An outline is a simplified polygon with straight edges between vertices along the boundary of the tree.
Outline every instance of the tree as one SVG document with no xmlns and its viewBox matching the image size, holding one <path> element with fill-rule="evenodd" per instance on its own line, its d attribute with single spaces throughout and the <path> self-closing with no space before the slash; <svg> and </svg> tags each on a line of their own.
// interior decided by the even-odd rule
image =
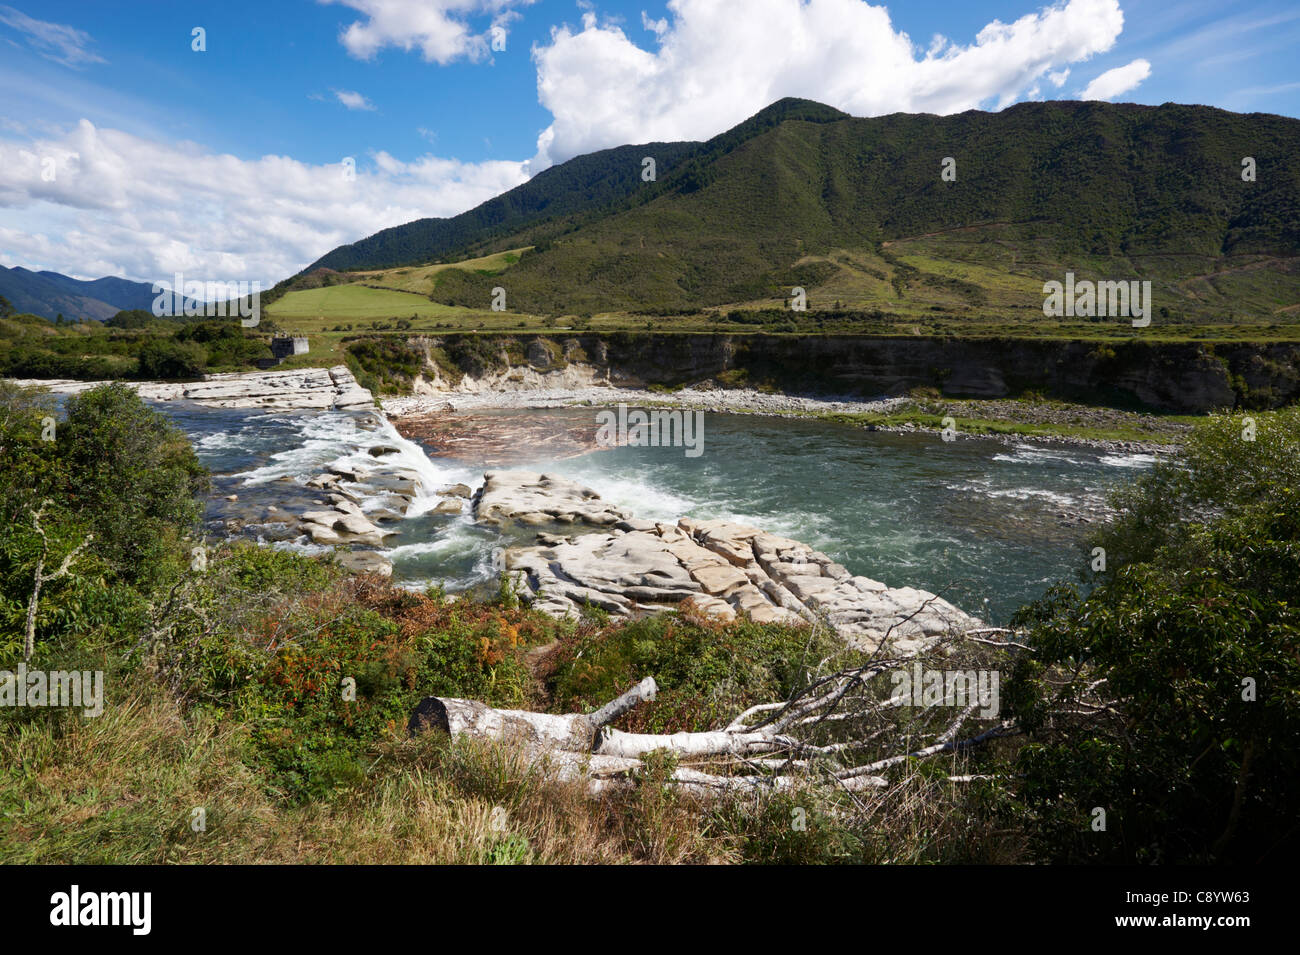
<svg viewBox="0 0 1300 955">
<path fill-rule="evenodd" d="M 130 582 L 145 581 L 160 573 L 175 540 L 194 529 L 202 512 L 199 496 L 206 490 L 208 479 L 184 433 L 169 422 L 163 414 L 147 406 L 131 389 L 118 383 L 93 389 L 67 400 L 67 419 L 59 429 L 59 446 L 68 468 L 69 499 L 96 535 L 96 548 L 121 578 Z"/>
<path fill-rule="evenodd" d="M 50 395 L 0 383 L 0 563 L 0 657 L 31 657 L 40 639 L 62 636 L 82 638 L 98 627 L 132 626 L 130 606 L 136 606 L 185 559 L 181 539 L 197 526 L 208 478 L 184 435 L 124 385 L 101 386 L 67 400 L 65 420 L 57 421 L 58 409 Z"/>
<path fill-rule="evenodd" d="M 29 662 L 34 652 L 36 622 L 41 592 L 45 584 L 65 577 L 69 574 L 72 564 L 81 553 L 93 540 L 93 535 L 89 535 L 73 548 L 65 554 L 57 569 L 51 572 L 45 572 L 46 562 L 49 555 L 49 539 L 41 523 L 44 512 L 50 502 L 46 501 L 33 515 L 32 521 L 34 529 L 41 539 L 41 550 L 36 562 L 33 577 L 33 587 L 27 610 L 23 648 L 23 660 Z"/>
<path fill-rule="evenodd" d="M 8 318 L 15 314 L 15 308 L 4 296 L 0 296 L 0 318 Z"/>
<path fill-rule="evenodd" d="M 149 311 L 141 309 L 121 310 L 103 322 L 106 327 L 124 329 L 132 329 L 147 328 L 159 320 Z"/>
</svg>

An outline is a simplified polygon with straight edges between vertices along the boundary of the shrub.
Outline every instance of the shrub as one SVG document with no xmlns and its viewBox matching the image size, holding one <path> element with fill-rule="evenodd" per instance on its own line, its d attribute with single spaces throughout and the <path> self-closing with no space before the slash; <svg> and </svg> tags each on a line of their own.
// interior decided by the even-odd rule
<svg viewBox="0 0 1300 955">
<path fill-rule="evenodd" d="M 551 683 L 557 704 L 566 711 L 592 709 L 612 699 L 649 674 L 655 677 L 661 691 L 655 702 L 637 707 L 628 717 L 630 730 L 650 732 L 712 729 L 719 720 L 729 720 L 750 704 L 785 698 L 805 679 L 807 673 L 834 651 L 829 637 L 798 628 L 759 625 L 740 620 L 725 627 L 676 615 L 661 615 L 628 622 L 606 629 L 576 633 L 563 641 L 556 657 Z"/>
<path fill-rule="evenodd" d="M 95 548 L 117 575 L 130 583 L 155 578 L 174 554 L 177 540 L 196 529 L 201 512 L 199 496 L 207 490 L 208 479 L 185 435 L 161 413 L 147 406 L 129 387 L 113 383 L 67 399 L 66 419 L 58 429 L 58 453 L 66 468 L 66 499 L 96 536 Z"/>
<path fill-rule="evenodd" d="M 194 342 L 184 342 L 168 340 L 151 340 L 142 345 L 137 355 L 139 377 L 147 379 L 194 379 L 202 376 L 208 360 L 208 353 L 202 346 Z"/>
<path fill-rule="evenodd" d="M 1300 807 L 1294 781 L 1300 774 L 1300 525 L 1300 409 L 1260 417 L 1256 440 L 1244 441 L 1242 419 L 1220 416 L 1195 429 L 1182 461 L 1160 465 L 1117 498 L 1119 517 L 1092 542 L 1106 550 L 1107 567 L 1086 599 L 1074 587 L 1059 587 L 1019 615 L 1016 624 L 1027 628 L 1036 653 L 1022 657 L 1005 698 L 1032 741 L 1020 752 L 1021 792 L 1038 852 L 1057 861 L 1196 863 L 1251 862 L 1286 851 Z M 1102 687 L 1110 707 L 1098 710 L 1076 703 L 1093 685 Z M 1106 811 L 1107 829 L 1096 833 L 1090 825 L 1096 807 Z"/>
</svg>

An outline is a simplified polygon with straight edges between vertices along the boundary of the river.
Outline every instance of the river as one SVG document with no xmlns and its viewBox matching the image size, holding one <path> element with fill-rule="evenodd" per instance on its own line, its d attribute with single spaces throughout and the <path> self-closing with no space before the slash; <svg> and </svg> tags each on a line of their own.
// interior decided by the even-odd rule
<svg viewBox="0 0 1300 955">
<path fill-rule="evenodd" d="M 1021 604 L 1036 598 L 1055 580 L 1074 579 L 1087 558 L 1079 546 L 1090 527 L 1104 518 L 1106 494 L 1155 463 L 1148 455 L 965 438 L 947 443 L 935 434 L 893 434 L 816 421 L 719 414 L 705 416 L 703 454 L 689 458 L 680 447 L 624 447 L 588 451 L 551 440 L 521 441 L 509 448 L 508 466 L 556 472 L 586 484 L 640 518 L 672 520 L 683 515 L 747 523 L 809 543 L 852 570 L 894 586 L 908 585 L 943 593 L 962 608 L 1002 623 Z M 299 486 L 330 463 L 362 461 L 377 438 L 401 450 L 395 464 L 418 471 L 431 489 L 461 482 L 475 488 L 487 466 L 501 466 L 501 441 L 487 450 L 477 441 L 446 455 L 400 435 L 373 413 L 218 410 L 180 402 L 159 404 L 189 435 L 215 482 L 206 517 L 211 531 L 228 534 L 227 520 L 241 524 L 236 532 L 275 546 L 320 552 L 281 519 L 319 503 L 321 493 Z M 385 552 L 393 564 L 395 581 L 414 588 L 443 584 L 449 593 L 491 585 L 497 580 L 503 547 L 532 536 L 475 525 L 468 516 L 429 513 L 437 498 L 419 499 Z M 458 417 L 461 424 L 478 434 L 515 435 L 533 425 L 595 431 L 591 408 L 543 411 L 484 411 Z"/>
</svg>

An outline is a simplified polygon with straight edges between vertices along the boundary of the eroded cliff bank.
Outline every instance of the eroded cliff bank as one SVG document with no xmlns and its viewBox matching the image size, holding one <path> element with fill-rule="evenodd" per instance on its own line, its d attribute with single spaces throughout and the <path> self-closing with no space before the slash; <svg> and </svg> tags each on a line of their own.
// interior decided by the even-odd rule
<svg viewBox="0 0 1300 955">
<path fill-rule="evenodd" d="M 460 334 L 410 339 L 408 349 L 415 361 L 405 382 L 418 394 L 609 385 L 625 387 L 679 386 L 708 382 L 723 387 L 754 387 L 789 393 L 847 397 L 890 396 L 928 387 L 952 398 L 1003 398 L 1032 392 L 1072 402 L 1190 414 L 1223 409 L 1276 407 L 1300 399 L 1300 343 L 1113 342 L 1109 343 L 1063 340 L 703 334 L 558 332 L 545 334 Z M 384 378 L 397 377 L 381 362 L 363 370 Z"/>
</svg>

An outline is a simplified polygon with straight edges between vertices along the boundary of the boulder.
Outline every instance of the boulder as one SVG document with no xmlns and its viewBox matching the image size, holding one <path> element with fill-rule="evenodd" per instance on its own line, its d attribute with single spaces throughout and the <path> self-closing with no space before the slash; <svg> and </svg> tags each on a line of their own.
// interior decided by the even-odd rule
<svg viewBox="0 0 1300 955">
<path fill-rule="evenodd" d="M 585 532 L 538 534 L 536 546 L 509 548 L 504 564 L 522 596 L 538 609 L 560 617 L 575 617 L 586 603 L 620 615 L 658 613 L 682 607 L 727 621 L 743 615 L 757 622 L 798 625 L 826 619 L 849 644 L 871 650 L 887 639 L 899 649 L 919 647 L 951 630 L 978 626 L 980 622 L 933 594 L 913 588 L 892 588 L 865 576 L 855 576 L 825 554 L 795 540 L 726 521 L 683 518 L 675 524 L 639 520 L 602 501 L 595 491 L 563 478 L 526 471 L 487 472 L 483 486 L 472 499 L 475 516 L 488 523 L 589 525 Z"/>
<path fill-rule="evenodd" d="M 314 543 L 328 546 L 340 543 L 343 539 L 331 527 L 308 521 L 301 524 L 302 530 L 309 535 Z"/>
<path fill-rule="evenodd" d="M 393 568 L 391 562 L 382 555 L 373 551 L 354 551 L 340 554 L 336 558 L 339 564 L 348 569 L 358 573 L 375 573 L 385 576 L 391 576 Z"/>
<path fill-rule="evenodd" d="M 749 578 L 741 571 L 734 567 L 727 565 L 706 565 L 690 570 L 691 575 L 709 595 L 724 596 L 744 585 L 749 584 Z"/>
<path fill-rule="evenodd" d="M 473 498 L 473 510 L 476 518 L 485 523 L 500 525 L 513 522 L 528 525 L 555 523 L 583 523 L 610 527 L 627 518 L 622 510 L 604 502 L 594 490 L 559 476 L 517 470 L 486 472 L 484 485 Z"/>
</svg>

